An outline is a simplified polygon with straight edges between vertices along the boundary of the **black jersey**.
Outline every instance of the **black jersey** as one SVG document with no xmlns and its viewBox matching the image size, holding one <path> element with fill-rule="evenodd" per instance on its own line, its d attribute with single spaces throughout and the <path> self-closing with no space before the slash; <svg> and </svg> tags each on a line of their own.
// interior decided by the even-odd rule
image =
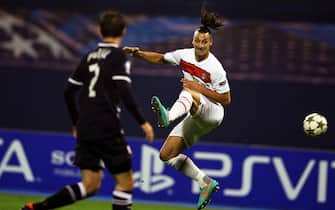
<svg viewBox="0 0 335 210">
<path fill-rule="evenodd" d="M 115 44 L 107 43 L 99 43 L 98 48 L 84 56 L 76 70 L 70 77 L 65 92 L 65 97 L 67 105 L 73 123 L 77 128 L 79 140 L 102 139 L 123 135 L 120 119 L 120 113 L 121 111 L 120 104 L 121 100 L 140 125 L 145 121 L 135 102 L 131 89 L 130 66 L 131 65 L 122 49 L 118 48 Z M 79 110 L 77 111 L 75 100 L 75 92 L 80 89 L 79 102 Z"/>
</svg>

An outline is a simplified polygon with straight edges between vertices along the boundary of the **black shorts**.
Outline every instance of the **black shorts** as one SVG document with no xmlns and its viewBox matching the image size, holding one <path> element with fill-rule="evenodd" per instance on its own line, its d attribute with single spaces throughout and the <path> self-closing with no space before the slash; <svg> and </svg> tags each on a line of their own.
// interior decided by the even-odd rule
<svg viewBox="0 0 335 210">
<path fill-rule="evenodd" d="M 75 159 L 74 164 L 81 169 L 87 169 L 95 171 L 103 170 L 103 165 L 105 165 L 108 170 L 111 174 L 115 174 L 129 171 L 132 167 L 131 162 L 131 152 L 130 147 L 127 143 L 123 137 L 118 137 L 113 139 L 101 139 L 86 141 L 81 141 L 78 139 L 77 146 L 75 152 Z"/>
</svg>

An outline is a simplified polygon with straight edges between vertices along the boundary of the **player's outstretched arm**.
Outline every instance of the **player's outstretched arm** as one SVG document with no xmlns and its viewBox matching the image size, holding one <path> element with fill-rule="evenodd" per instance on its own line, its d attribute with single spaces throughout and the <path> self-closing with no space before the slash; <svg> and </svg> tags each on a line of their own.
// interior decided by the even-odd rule
<svg viewBox="0 0 335 210">
<path fill-rule="evenodd" d="M 144 60 L 150 63 L 159 64 L 168 64 L 164 59 L 164 54 L 150 51 L 143 51 L 139 49 L 141 48 L 135 47 L 129 47 L 127 46 L 123 48 L 124 52 L 125 52 L 130 55 Z"/>
</svg>

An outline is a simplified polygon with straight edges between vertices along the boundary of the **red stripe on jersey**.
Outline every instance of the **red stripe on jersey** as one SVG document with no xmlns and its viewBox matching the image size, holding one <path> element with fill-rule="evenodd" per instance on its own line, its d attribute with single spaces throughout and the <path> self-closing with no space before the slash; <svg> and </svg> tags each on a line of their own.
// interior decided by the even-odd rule
<svg viewBox="0 0 335 210">
<path fill-rule="evenodd" d="M 206 83 L 210 83 L 211 82 L 210 73 L 198 67 L 191 63 L 189 63 L 181 59 L 180 64 L 181 69 L 191 74 L 192 75 L 197 77 Z"/>
</svg>

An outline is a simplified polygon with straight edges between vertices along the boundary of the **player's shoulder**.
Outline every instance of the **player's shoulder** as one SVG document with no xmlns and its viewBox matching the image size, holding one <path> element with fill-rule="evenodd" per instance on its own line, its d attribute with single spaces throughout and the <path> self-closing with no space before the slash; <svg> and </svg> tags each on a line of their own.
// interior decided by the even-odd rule
<svg viewBox="0 0 335 210">
<path fill-rule="evenodd" d="M 178 49 L 172 52 L 171 52 L 173 56 L 178 58 L 187 59 L 185 60 L 191 59 L 194 53 L 194 48 L 181 48 L 183 49 Z"/>
<path fill-rule="evenodd" d="M 117 47 L 113 47 L 111 48 L 113 52 L 114 51 L 115 53 L 119 53 L 121 55 L 125 55 L 125 52 L 121 49 L 123 48 Z"/>
<path fill-rule="evenodd" d="M 222 68 L 222 63 L 221 62 L 214 54 L 210 52 L 209 55 L 210 63 L 211 61 L 214 65 L 221 66 Z"/>
<path fill-rule="evenodd" d="M 107 56 L 109 57 L 113 57 L 126 58 L 126 54 L 125 53 L 121 48 L 117 47 L 108 47 L 110 48 L 106 48 L 108 49 L 112 52 Z"/>
<path fill-rule="evenodd" d="M 84 62 L 82 61 L 87 61 L 87 59 L 92 52 L 93 54 L 94 50 L 95 52 L 97 48 L 93 49 L 91 49 L 83 54 L 81 57 L 81 61 Z"/>
<path fill-rule="evenodd" d="M 194 48 L 184 48 L 182 49 L 178 49 L 174 51 L 181 54 L 193 54 L 194 52 Z"/>
<path fill-rule="evenodd" d="M 220 61 L 214 54 L 210 53 L 209 58 L 210 61 L 209 64 L 211 67 L 212 71 L 218 72 L 216 73 L 219 75 L 226 75 L 226 72 L 221 62 Z"/>
</svg>

